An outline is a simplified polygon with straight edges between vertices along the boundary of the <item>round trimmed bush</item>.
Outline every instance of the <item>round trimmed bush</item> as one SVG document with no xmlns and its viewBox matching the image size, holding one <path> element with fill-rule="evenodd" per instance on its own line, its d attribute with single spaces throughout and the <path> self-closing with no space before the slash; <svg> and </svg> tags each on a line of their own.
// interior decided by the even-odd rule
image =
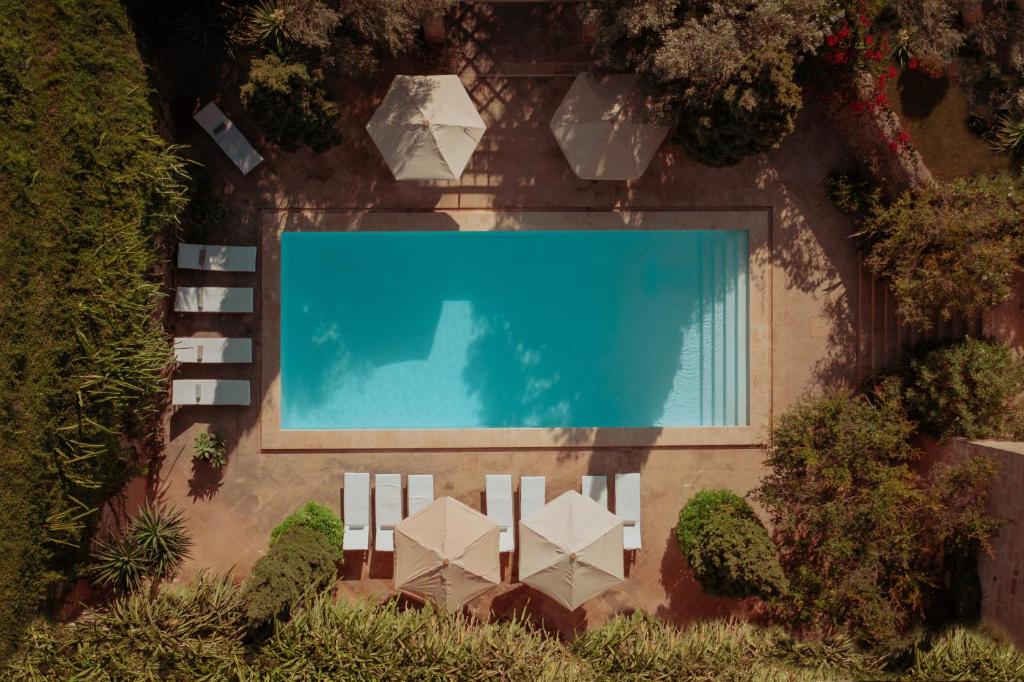
<svg viewBox="0 0 1024 682">
<path fill-rule="evenodd" d="M 676 531 L 677 539 L 684 555 L 689 553 L 696 543 L 697 537 L 711 518 L 724 513 L 739 517 L 756 518 L 753 511 L 743 498 L 728 490 L 701 490 L 691 497 L 681 512 Z"/>
<path fill-rule="evenodd" d="M 743 598 L 753 596 L 769 599 L 782 595 L 787 589 L 787 582 L 778 558 L 776 549 L 767 532 L 745 499 L 727 490 L 705 490 L 697 493 L 682 509 L 676 530 L 677 540 L 696 578 L 706 593 L 718 596 Z"/>
<path fill-rule="evenodd" d="M 329 508 L 317 502 L 311 501 L 288 516 L 272 530 L 270 541 L 271 548 L 285 532 L 294 526 L 301 526 L 311 529 L 324 537 L 329 547 L 334 551 L 336 560 L 342 560 L 343 554 L 343 539 L 344 529 L 341 519 Z"/>
</svg>

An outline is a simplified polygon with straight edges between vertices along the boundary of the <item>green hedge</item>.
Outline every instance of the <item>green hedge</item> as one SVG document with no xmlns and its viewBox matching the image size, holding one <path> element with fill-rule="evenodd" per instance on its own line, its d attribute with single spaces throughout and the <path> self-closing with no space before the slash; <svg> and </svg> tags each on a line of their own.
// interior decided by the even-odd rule
<svg viewBox="0 0 1024 682">
<path fill-rule="evenodd" d="M 150 274 L 159 257 L 153 246 L 155 236 L 176 219 L 183 202 L 183 169 L 173 150 L 154 135 L 146 76 L 125 11 L 117 0 L 0 0 L 0 209 L 0 457 L 4 483 L 0 497 L 3 550 L 0 554 L 0 657 L 16 642 L 22 626 L 57 581 L 74 573 L 99 504 L 126 476 L 122 435 L 140 436 L 155 413 L 153 397 L 164 393 L 163 370 L 170 358 L 170 345 L 154 316 L 161 290 Z"/>
<path fill-rule="evenodd" d="M 681 630 L 642 613 L 615 617 L 603 626 L 581 633 L 571 645 L 517 617 L 488 625 L 432 609 L 401 609 L 395 600 L 382 605 L 365 602 L 333 601 L 328 594 L 315 597 L 264 640 L 246 644 L 246 612 L 241 592 L 225 578 L 201 577 L 192 583 L 161 590 L 154 598 L 139 592 L 67 626 L 35 625 L 27 645 L 5 672 L 5 679 L 201 679 L 462 680 L 567 681 L 630 680 L 894 680 L 977 679 L 1005 682 L 1024 678 L 1024 654 L 977 631 L 959 628 L 926 635 L 893 655 L 858 649 L 849 638 L 837 636 L 822 640 L 803 640 L 778 628 L 731 621 L 700 622 Z"/>
<path fill-rule="evenodd" d="M 340 518 L 332 510 L 317 502 L 312 501 L 288 516 L 271 531 L 270 545 L 273 546 L 281 535 L 294 526 L 304 526 L 321 534 L 326 540 L 334 552 L 335 559 L 340 562 L 343 560 L 343 542 L 344 528 Z"/>
</svg>

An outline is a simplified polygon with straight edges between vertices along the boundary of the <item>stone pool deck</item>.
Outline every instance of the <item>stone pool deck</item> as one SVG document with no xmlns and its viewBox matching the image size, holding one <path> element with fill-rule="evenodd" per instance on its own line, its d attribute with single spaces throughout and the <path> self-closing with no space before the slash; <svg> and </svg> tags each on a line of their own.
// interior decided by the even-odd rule
<svg viewBox="0 0 1024 682">
<path fill-rule="evenodd" d="M 197 127 L 181 129 L 225 192 L 233 212 L 224 231 L 207 236 L 211 242 L 259 244 L 269 216 L 296 211 L 316 223 L 338 210 L 632 210 L 765 211 L 771 216 L 768 243 L 756 255 L 769 283 L 768 369 L 771 380 L 757 407 L 771 418 L 805 394 L 833 384 L 848 384 L 900 354 L 917 337 L 899 324 L 888 296 L 863 270 L 848 222 L 828 201 L 822 183 L 829 170 L 848 161 L 827 122 L 812 109 L 801 114 L 795 131 L 777 150 L 726 169 L 710 169 L 689 160 L 667 140 L 640 181 L 603 183 L 575 178 L 548 130 L 548 121 L 573 79 L 571 64 L 521 69 L 506 28 L 513 21 L 530 21 L 528 8 L 463 4 L 453 32 L 468 42 L 460 74 L 489 128 L 460 182 L 394 182 L 363 128 L 391 79 L 387 73 L 370 85 L 333 84 L 341 109 L 342 144 L 320 155 L 305 150 L 288 154 L 265 145 L 231 96 L 220 103 L 268 159 L 258 170 L 242 178 Z M 504 564 L 502 585 L 470 604 L 474 614 L 503 616 L 531 601 L 530 616 L 564 633 L 601 623 L 616 612 L 643 609 L 678 624 L 744 607 L 732 601 L 706 598 L 691 577 L 671 533 L 680 508 L 697 489 L 720 486 L 744 493 L 756 486 L 763 472 L 758 444 L 733 445 L 639 442 L 623 448 L 613 434 L 596 432 L 584 445 L 571 440 L 547 447 L 516 448 L 512 442 L 473 447 L 471 432 L 457 447 L 410 451 L 375 449 L 262 452 L 259 386 L 268 384 L 258 364 L 247 367 L 182 367 L 178 377 L 248 378 L 254 385 L 253 408 L 186 408 L 167 413 L 165 458 L 148 482 L 149 492 L 187 512 L 195 546 L 180 578 L 188 579 L 203 567 L 243 577 L 265 549 L 270 529 L 297 506 L 314 499 L 340 510 L 342 472 L 433 473 L 436 496 L 450 495 L 480 510 L 486 473 L 546 476 L 548 498 L 579 487 L 580 475 L 641 471 L 644 549 L 629 557 L 626 583 L 570 614 L 518 582 L 514 565 Z M 390 554 L 347 555 L 337 592 L 344 596 L 378 598 L 392 593 Z M 172 333 L 250 336 L 258 342 L 268 311 L 261 316 L 171 316 Z M 221 474 L 191 465 L 191 441 L 196 430 L 208 427 L 228 440 L 228 465 Z M 258 277 L 241 274 L 179 272 L 175 284 L 259 286 Z M 557 58 L 570 63 L 580 56 L 562 51 Z"/>
</svg>

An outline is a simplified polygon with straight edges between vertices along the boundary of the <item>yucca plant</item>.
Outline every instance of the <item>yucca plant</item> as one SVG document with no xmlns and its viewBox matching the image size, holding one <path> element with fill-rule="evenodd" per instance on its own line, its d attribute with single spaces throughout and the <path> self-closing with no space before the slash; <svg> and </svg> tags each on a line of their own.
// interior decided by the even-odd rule
<svg viewBox="0 0 1024 682">
<path fill-rule="evenodd" d="M 151 563 L 146 551 L 131 537 L 125 535 L 111 536 L 106 542 L 99 542 L 97 550 L 94 555 L 95 562 L 91 569 L 92 578 L 97 584 L 108 585 L 119 591 L 132 592 L 139 588 L 150 571 Z"/>
<path fill-rule="evenodd" d="M 1024 654 L 1012 645 L 999 642 L 975 630 L 955 627 L 939 636 L 927 651 L 917 651 L 914 664 L 903 678 L 911 680 L 984 680 L 988 682 L 1008 682 L 1024 679 Z"/>
<path fill-rule="evenodd" d="M 1024 153 L 1024 115 L 1005 113 L 999 118 L 994 135 L 994 146 L 1003 153 L 1018 155 Z"/>
<path fill-rule="evenodd" d="M 251 8 L 245 20 L 239 39 L 241 43 L 252 45 L 260 45 L 268 49 L 281 52 L 285 45 L 290 39 L 288 28 L 288 13 L 289 9 L 287 0 L 262 0 Z"/>
<path fill-rule="evenodd" d="M 129 537 L 142 548 L 149 560 L 151 573 L 156 577 L 161 579 L 173 576 L 187 557 L 192 543 L 187 530 L 183 513 L 179 510 L 160 507 L 146 503 L 132 522 Z"/>
<path fill-rule="evenodd" d="M 219 470 L 226 464 L 225 453 L 225 445 L 222 439 L 215 434 L 207 430 L 204 430 L 197 433 L 193 439 L 194 459 L 200 460 L 205 462 L 214 469 Z"/>
</svg>

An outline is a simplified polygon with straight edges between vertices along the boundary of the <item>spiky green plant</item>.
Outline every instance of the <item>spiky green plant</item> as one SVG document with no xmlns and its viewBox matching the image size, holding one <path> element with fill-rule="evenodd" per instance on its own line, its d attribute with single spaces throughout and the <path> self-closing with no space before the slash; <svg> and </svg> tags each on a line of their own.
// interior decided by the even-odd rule
<svg viewBox="0 0 1024 682">
<path fill-rule="evenodd" d="M 145 550 L 128 535 L 118 535 L 109 538 L 106 542 L 99 542 L 91 572 L 94 582 L 103 585 L 108 585 L 119 591 L 132 592 L 139 588 L 150 571 L 150 560 Z"/>
<path fill-rule="evenodd" d="M 903 679 L 912 680 L 984 680 L 988 682 L 1009 682 L 1024 679 L 1024 653 L 1011 645 L 994 640 L 977 631 L 958 626 L 940 635 L 926 651 L 917 650 L 914 664 Z"/>
<path fill-rule="evenodd" d="M 187 530 L 183 513 L 179 510 L 159 507 L 147 502 L 132 522 L 129 537 L 142 548 L 150 562 L 150 570 L 156 578 L 167 578 L 173 576 L 187 557 L 192 543 Z"/>
<path fill-rule="evenodd" d="M 207 430 L 196 432 L 196 434 L 193 440 L 194 458 L 205 462 L 211 467 L 215 469 L 220 470 L 226 464 L 225 451 L 225 445 L 222 439 L 215 434 Z"/>
<path fill-rule="evenodd" d="M 279 52 L 290 38 L 288 30 L 288 8 L 285 0 L 262 0 L 256 4 L 252 6 L 245 20 L 243 29 L 239 36 L 240 42 L 252 45 L 260 45 Z"/>
<path fill-rule="evenodd" d="M 994 145 L 1000 152 L 1017 155 L 1024 153 L 1024 116 L 1006 113 L 999 118 L 994 135 Z"/>
</svg>

